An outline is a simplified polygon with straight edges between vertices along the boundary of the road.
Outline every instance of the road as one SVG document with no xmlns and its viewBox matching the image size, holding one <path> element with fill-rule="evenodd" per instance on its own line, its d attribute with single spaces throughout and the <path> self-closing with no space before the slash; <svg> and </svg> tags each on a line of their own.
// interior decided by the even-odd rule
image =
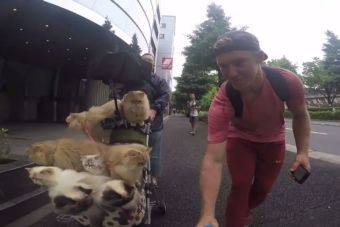
<svg viewBox="0 0 340 227">
<path fill-rule="evenodd" d="M 304 185 L 299 185 L 289 179 L 288 174 L 288 170 L 296 155 L 288 151 L 282 172 L 272 192 L 264 204 L 257 209 L 255 213 L 255 227 L 270 227 L 274 226 L 291 227 L 340 227 L 340 216 L 338 215 L 340 211 L 340 176 L 339 178 L 340 165 L 333 164 L 315 159 L 311 160 L 313 168 L 313 172 L 310 178 Z M 152 226 L 155 227 L 170 227 L 181 226 L 190 227 L 194 226 L 199 215 L 200 208 L 200 199 L 198 186 L 199 172 L 200 164 L 206 144 L 207 128 L 206 124 L 200 122 L 198 125 L 198 133 L 195 137 L 189 134 L 189 124 L 187 118 L 180 116 L 172 116 L 167 122 L 164 130 L 163 151 L 163 162 L 164 168 L 163 177 L 161 183 L 161 188 L 166 200 L 168 207 L 168 212 L 166 216 L 159 217 L 155 215 Z M 223 226 L 224 206 L 224 201 L 226 197 L 230 186 L 230 182 L 225 168 L 222 186 L 216 207 L 216 214 L 221 226 Z"/>
<path fill-rule="evenodd" d="M 311 126 L 311 133 L 310 146 L 311 150 L 317 151 L 330 154 L 340 155 L 340 149 L 339 145 L 340 139 L 340 127 L 338 126 L 333 126 L 317 124 L 313 124 L 313 120 Z M 286 141 L 288 144 L 295 145 L 295 143 L 292 128 L 291 120 L 286 120 Z"/>
<path fill-rule="evenodd" d="M 255 222 L 254 227 L 340 227 L 340 165 L 315 159 L 311 159 L 313 170 L 311 177 L 302 186 L 294 182 L 288 177 L 288 170 L 295 157 L 295 153 L 287 152 L 283 168 L 272 192 L 261 206 L 255 210 Z M 169 117 L 165 124 L 162 146 L 163 152 L 162 164 L 163 168 L 163 174 L 159 184 L 167 205 L 167 212 L 166 216 L 153 215 L 151 227 L 193 227 L 198 220 L 200 209 L 199 175 L 201 162 L 206 145 L 207 125 L 201 122 L 198 123 L 198 133 L 194 136 L 190 135 L 188 118 L 178 115 Z M 216 215 L 221 227 L 224 227 L 224 203 L 230 187 L 230 181 L 226 169 L 224 167 L 222 185 L 216 205 Z M 75 224 L 56 222 L 55 215 L 51 215 L 31 225 L 19 225 L 23 227 L 31 226 L 36 227 L 71 227 Z M 57 130 L 60 136 L 65 133 L 65 129 L 56 130 L 55 126 L 49 128 L 46 126 L 44 137 L 56 136 Z M 317 132 L 324 132 L 317 127 L 312 128 Z M 28 215 L 28 219 L 33 219 L 33 215 Z M 323 136 L 323 134 L 315 134 L 318 136 Z M 332 133 L 329 129 L 326 133 Z M 53 132 L 50 136 L 48 132 Z M 328 147 L 331 152 L 332 147 Z"/>
</svg>

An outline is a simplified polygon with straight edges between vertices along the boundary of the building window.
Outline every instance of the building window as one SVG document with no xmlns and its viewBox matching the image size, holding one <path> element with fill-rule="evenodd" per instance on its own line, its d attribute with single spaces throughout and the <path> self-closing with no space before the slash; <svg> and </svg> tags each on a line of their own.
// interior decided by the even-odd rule
<svg viewBox="0 0 340 227">
<path fill-rule="evenodd" d="M 159 22 L 161 20 L 159 7 L 158 5 L 156 10 L 157 14 L 158 20 Z"/>
<path fill-rule="evenodd" d="M 151 40 L 151 44 L 153 55 L 156 56 L 156 48 L 155 44 L 153 40 Z"/>
<path fill-rule="evenodd" d="M 153 29 L 156 35 L 157 38 L 158 36 L 158 30 L 157 25 L 155 20 L 153 24 Z"/>
<path fill-rule="evenodd" d="M 159 39 L 164 39 L 165 35 L 163 34 L 159 34 Z"/>
<path fill-rule="evenodd" d="M 161 23 L 161 28 L 166 28 L 166 23 Z"/>
</svg>

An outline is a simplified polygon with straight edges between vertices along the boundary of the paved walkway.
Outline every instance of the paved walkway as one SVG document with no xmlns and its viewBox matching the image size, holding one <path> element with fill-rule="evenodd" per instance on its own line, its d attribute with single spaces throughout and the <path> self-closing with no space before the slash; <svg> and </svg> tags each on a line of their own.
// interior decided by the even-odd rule
<svg viewBox="0 0 340 227">
<path fill-rule="evenodd" d="M 340 166 L 318 160 L 312 160 L 313 171 L 309 180 L 303 185 L 299 185 L 289 179 L 288 174 L 288 169 L 294 158 L 294 153 L 287 152 L 286 158 L 282 172 L 272 192 L 264 204 L 255 211 L 255 227 L 274 227 L 340 227 Z M 200 208 L 200 197 L 198 184 L 200 165 L 206 145 L 207 127 L 205 123 L 199 122 L 197 135 L 193 136 L 189 134 L 189 124 L 188 119 L 180 115 L 172 115 L 166 121 L 162 146 L 163 150 L 163 176 L 160 183 L 161 189 L 167 204 L 167 214 L 163 216 L 153 216 L 152 227 L 170 227 L 181 226 L 190 227 L 194 226 L 199 216 Z M 42 139 L 73 136 L 81 138 L 81 134 L 71 132 L 63 125 L 55 125 L 42 124 L 29 126 L 32 128 L 27 128 L 19 124 L 17 129 L 11 129 L 13 137 L 22 137 L 22 141 L 28 142 Z M 218 219 L 223 227 L 224 201 L 231 185 L 225 169 L 222 187 L 216 207 L 216 214 Z M 65 223 L 56 223 L 53 215 L 32 226 L 38 227 L 72 226 Z M 23 151 L 23 143 L 19 143 L 17 154 Z M 14 150 L 17 148 L 13 143 Z M 13 141 L 18 143 L 18 139 Z M 24 140 L 25 136 L 29 137 Z"/>
</svg>

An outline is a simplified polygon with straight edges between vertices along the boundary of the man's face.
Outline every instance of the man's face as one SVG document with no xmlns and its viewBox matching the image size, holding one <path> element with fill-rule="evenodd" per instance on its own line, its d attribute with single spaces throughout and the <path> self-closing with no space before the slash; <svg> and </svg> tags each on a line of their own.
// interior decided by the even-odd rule
<svg viewBox="0 0 340 227">
<path fill-rule="evenodd" d="M 195 99 L 195 94 L 190 94 L 190 97 L 192 100 Z"/>
<path fill-rule="evenodd" d="M 253 82 L 258 74 L 259 70 L 260 63 L 264 60 L 261 51 L 260 53 L 256 53 L 248 51 L 232 51 L 230 52 L 222 53 L 216 57 L 217 63 L 219 67 L 224 78 L 228 80 L 232 84 L 235 89 L 239 90 L 243 90 L 250 86 Z"/>
<path fill-rule="evenodd" d="M 152 55 L 146 54 L 142 56 L 143 61 L 148 62 L 146 63 L 150 64 L 150 69 L 152 73 L 154 69 L 154 57 Z"/>
</svg>

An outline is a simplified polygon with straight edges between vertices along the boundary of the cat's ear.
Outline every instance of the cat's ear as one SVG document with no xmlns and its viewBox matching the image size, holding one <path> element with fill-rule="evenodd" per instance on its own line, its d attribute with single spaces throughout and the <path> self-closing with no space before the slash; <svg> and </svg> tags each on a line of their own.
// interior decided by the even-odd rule
<svg viewBox="0 0 340 227">
<path fill-rule="evenodd" d="M 145 95 L 146 94 L 142 91 L 138 91 L 138 93 L 137 93 L 139 98 L 143 98 Z"/>
<path fill-rule="evenodd" d="M 129 93 L 125 94 L 122 98 L 122 101 L 123 103 L 126 98 L 128 94 Z"/>
<path fill-rule="evenodd" d="M 127 150 L 129 151 L 125 154 L 125 157 L 136 157 L 140 155 L 140 152 L 138 150 L 132 149 L 131 150 Z"/>
<path fill-rule="evenodd" d="M 134 187 L 130 185 L 125 182 L 123 182 L 123 184 L 124 188 L 128 195 L 129 195 L 133 192 L 134 188 Z"/>
<path fill-rule="evenodd" d="M 40 171 L 40 174 L 47 176 L 51 176 L 55 174 L 54 170 L 51 168 L 44 168 L 44 169 Z"/>
</svg>

